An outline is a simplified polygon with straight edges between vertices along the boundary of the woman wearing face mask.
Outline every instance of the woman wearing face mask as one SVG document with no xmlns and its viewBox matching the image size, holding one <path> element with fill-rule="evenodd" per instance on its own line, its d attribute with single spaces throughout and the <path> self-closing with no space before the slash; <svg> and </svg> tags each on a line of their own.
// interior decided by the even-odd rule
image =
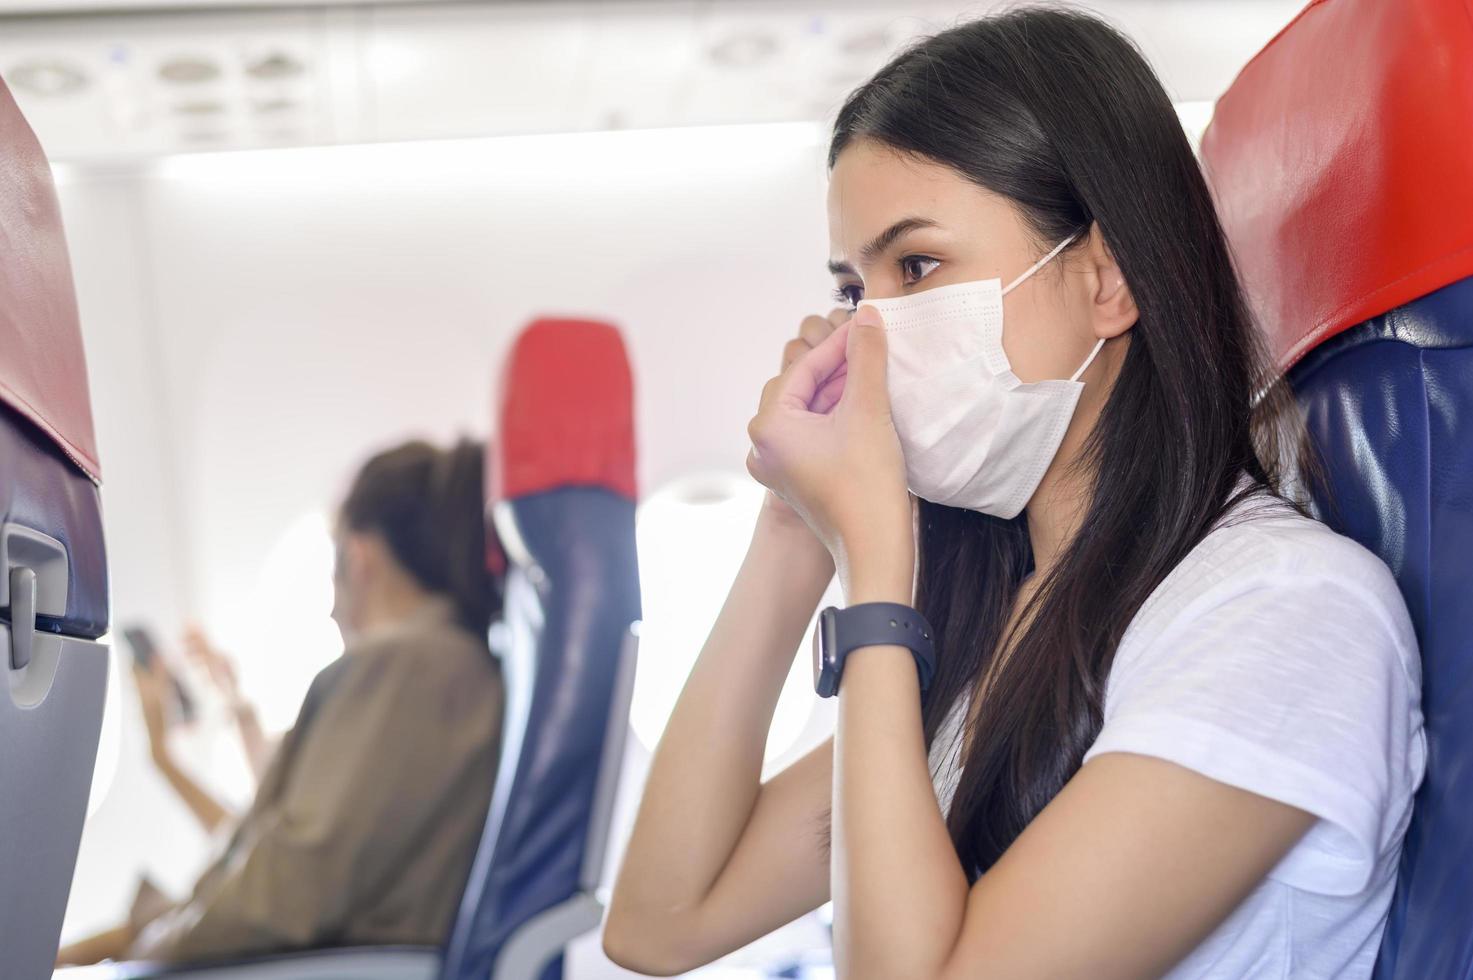
<svg viewBox="0 0 1473 980">
<path fill-rule="evenodd" d="M 178 963 L 324 946 L 399 944 L 440 945 L 449 932 L 482 830 L 499 756 L 503 694 L 500 670 L 486 645 L 487 629 L 501 609 L 501 581 L 488 567 L 488 548 L 501 553 L 484 519 L 483 448 L 465 440 L 448 450 L 417 441 L 377 454 L 360 469 L 339 512 L 333 613 L 346 641 L 344 654 L 315 677 L 294 726 L 282 739 L 249 810 L 233 830 L 222 855 L 203 873 L 187 902 L 161 909 L 136 907 L 130 923 L 61 951 L 60 966 L 121 957 Z"/>
<path fill-rule="evenodd" d="M 1398 855 L 1425 759 L 1415 638 L 1394 580 L 1373 555 L 1303 515 L 1281 497 L 1273 415 L 1287 397 L 1267 377 L 1210 197 L 1169 99 L 1138 52 L 1112 28 L 1077 12 L 1022 10 L 954 28 L 903 53 L 845 102 L 830 142 L 832 269 L 857 314 L 808 319 L 752 423 L 749 469 L 772 490 L 743 566 L 659 746 L 608 917 L 604 945 L 614 959 L 647 973 L 674 973 L 711 960 L 832 899 L 838 975 L 847 978 L 1009 977 L 1369 977 L 1395 881 Z M 760 780 L 766 730 L 795 649 L 835 566 L 847 606 L 821 615 L 818 690 L 840 697 L 835 738 L 768 781 Z"/>
</svg>

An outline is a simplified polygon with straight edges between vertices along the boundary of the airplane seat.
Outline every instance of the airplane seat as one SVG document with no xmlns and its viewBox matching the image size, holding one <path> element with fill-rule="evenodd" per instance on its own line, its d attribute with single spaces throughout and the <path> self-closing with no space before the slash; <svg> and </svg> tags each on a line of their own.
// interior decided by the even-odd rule
<svg viewBox="0 0 1473 980">
<path fill-rule="evenodd" d="M 46 157 L 4 83 L 0 81 L 0 657 L 6 679 L 0 697 L 0 973 L 8 977 L 46 977 L 54 961 L 74 871 L 99 740 L 108 671 L 108 650 L 97 640 L 108 630 L 108 583 L 99 498 L 100 479 L 78 313 L 59 207 Z"/>
<path fill-rule="evenodd" d="M 507 685 L 507 736 L 486 831 L 441 975 L 442 980 L 560 980 L 566 943 L 598 927 L 603 909 L 597 897 L 632 697 L 640 591 L 635 545 L 635 455 L 632 377 L 623 342 L 615 327 L 592 321 L 544 319 L 527 326 L 512 349 L 503 378 L 497 461 L 490 474 L 495 522 L 509 556 L 502 663 Z"/>
<path fill-rule="evenodd" d="M 538 320 L 518 335 L 503 370 L 497 439 L 488 460 L 488 505 L 506 548 L 487 557 L 507 570 L 503 623 L 492 631 L 506 686 L 503 744 L 487 821 L 451 935 L 444 949 L 400 947 L 326 949 L 196 965 L 112 964 L 57 974 L 79 980 L 460 980 L 559 980 L 566 943 L 600 926 L 602 910 L 597 894 L 622 759 L 633 686 L 640 599 L 635 543 L 635 469 L 632 378 L 623 340 L 610 324 L 572 320 Z"/>
<path fill-rule="evenodd" d="M 1218 104 L 1203 142 L 1203 162 L 1253 310 L 1299 402 L 1324 473 L 1314 497 L 1320 517 L 1377 553 L 1391 568 L 1406 599 L 1421 647 L 1429 767 L 1415 804 L 1374 976 L 1379 980 L 1471 980 L 1473 973 L 1473 750 L 1473 541 L 1473 142 L 1466 137 L 1473 114 L 1473 1 L 1433 0 L 1394 5 L 1375 0 L 1316 0 L 1246 66 Z"/>
</svg>

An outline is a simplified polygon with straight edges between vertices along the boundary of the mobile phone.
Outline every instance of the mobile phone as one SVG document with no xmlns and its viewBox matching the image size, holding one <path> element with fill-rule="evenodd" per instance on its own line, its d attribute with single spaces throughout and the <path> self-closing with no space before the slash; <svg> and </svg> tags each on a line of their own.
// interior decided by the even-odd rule
<svg viewBox="0 0 1473 980">
<path fill-rule="evenodd" d="M 152 635 L 145 627 L 138 625 L 123 627 L 121 632 L 130 649 L 131 654 L 135 662 L 140 666 L 146 669 L 150 669 L 157 657 L 157 647 Z"/>
<path fill-rule="evenodd" d="M 124 640 L 127 644 L 136 663 L 145 669 L 151 669 L 159 659 L 158 647 L 150 630 L 138 623 L 121 629 Z M 165 665 L 174 694 L 176 706 L 180 720 L 187 723 L 194 719 L 196 712 L 194 699 L 175 673 Z"/>
</svg>

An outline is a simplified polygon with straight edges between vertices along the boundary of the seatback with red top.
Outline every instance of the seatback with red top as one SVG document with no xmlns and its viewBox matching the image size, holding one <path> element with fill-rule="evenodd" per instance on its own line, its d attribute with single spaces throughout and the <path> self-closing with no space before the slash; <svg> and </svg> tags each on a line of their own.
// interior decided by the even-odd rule
<svg viewBox="0 0 1473 980">
<path fill-rule="evenodd" d="M 1375 972 L 1380 980 L 1466 980 L 1473 977 L 1473 503 L 1473 138 L 1473 0 L 1317 0 L 1246 66 L 1218 104 L 1203 143 L 1203 160 L 1251 304 L 1292 384 L 1327 476 L 1316 503 L 1323 518 L 1385 559 L 1403 591 L 1420 641 L 1429 762 L 1404 846 L 1398 885 Z"/>
<path fill-rule="evenodd" d="M 98 744 L 107 676 L 107 649 L 96 642 L 108 627 L 108 584 L 98 492 L 99 477 L 85 364 L 69 260 L 47 159 L 6 88 L 0 81 L 0 669 L 6 677 L 0 688 L 0 975 L 36 978 L 50 973 L 69 894 Z"/>
<path fill-rule="evenodd" d="M 569 939 L 597 928 L 603 911 L 596 897 L 624 741 L 634 672 L 634 626 L 641 613 L 636 549 L 633 391 L 629 363 L 618 330 L 598 321 L 542 319 L 531 324 L 516 338 L 503 372 L 496 453 L 489 463 L 493 514 L 509 557 L 501 656 L 508 694 L 501 761 L 487 825 L 441 974 L 444 979 L 554 980 L 562 975 L 562 952 Z"/>
</svg>

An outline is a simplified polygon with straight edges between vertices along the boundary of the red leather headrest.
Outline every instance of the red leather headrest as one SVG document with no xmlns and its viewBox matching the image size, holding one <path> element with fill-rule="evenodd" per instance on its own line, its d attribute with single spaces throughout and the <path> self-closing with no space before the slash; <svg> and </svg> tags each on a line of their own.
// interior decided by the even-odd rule
<svg viewBox="0 0 1473 980">
<path fill-rule="evenodd" d="M 1473 273 L 1473 0 L 1315 0 L 1249 63 L 1217 105 L 1202 146 L 1204 165 L 1250 301 L 1283 369 L 1336 333 Z"/>
<path fill-rule="evenodd" d="M 524 329 L 515 342 L 503 368 L 496 458 L 488 482 L 496 501 L 566 486 L 600 486 L 633 500 L 636 496 L 632 374 L 619 330 L 604 322 L 565 319 L 539 319 Z"/>
<path fill-rule="evenodd" d="M 71 270 L 58 205 L 47 159 L 4 83 L 0 81 L 0 399 L 39 427 L 94 481 L 100 481 L 86 369 Z"/>
</svg>

